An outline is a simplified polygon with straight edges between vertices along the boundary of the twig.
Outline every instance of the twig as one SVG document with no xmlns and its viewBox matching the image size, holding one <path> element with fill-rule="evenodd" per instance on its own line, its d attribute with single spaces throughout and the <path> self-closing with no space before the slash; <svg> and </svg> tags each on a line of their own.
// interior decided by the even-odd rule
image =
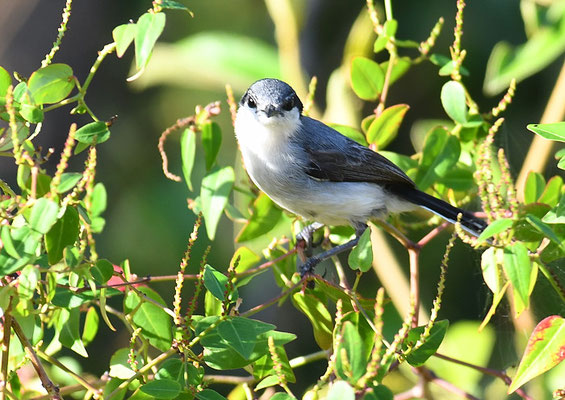
<svg viewBox="0 0 565 400">
<path fill-rule="evenodd" d="M 303 282 L 306 277 L 296 283 L 286 290 L 282 292 L 277 296 L 272 299 L 266 303 L 261 304 L 250 309 L 240 314 L 243 317 L 252 315 L 274 304 L 287 295 L 303 284 L 303 283 Z"/>
<path fill-rule="evenodd" d="M 9 304 L 4 313 L 3 335 L 2 350 L 1 355 L 2 359 L 0 373 L 0 400 L 4 400 L 6 394 L 8 390 L 8 370 L 9 356 L 11 333 L 12 317 L 10 312 L 11 308 L 12 297 L 10 297 Z"/>
<path fill-rule="evenodd" d="M 43 386 L 47 391 L 51 399 L 62 400 L 62 398 L 59 393 L 59 388 L 51 381 L 42 365 L 38 356 L 23 331 L 17 320 L 13 319 L 12 322 L 12 327 L 17 336 L 24 348 Z"/>
<path fill-rule="evenodd" d="M 90 391 L 95 394 L 99 393 L 98 388 L 92 385 L 82 377 L 70 369 L 62 363 L 49 355 L 38 349 L 37 352 L 38 356 L 42 358 L 52 364 L 56 366 L 70 375 L 84 388 Z"/>
<path fill-rule="evenodd" d="M 451 362 L 474 369 L 484 374 L 493 376 L 501 379 L 508 385 L 513 381 L 504 371 L 483 367 L 460 360 L 439 353 L 435 353 L 434 356 L 441 359 Z M 521 397 L 528 400 L 533 400 L 525 392 L 523 389 L 519 389 L 515 392 Z"/>
<path fill-rule="evenodd" d="M 107 396 L 106 395 L 105 400 L 109 400 L 117 394 L 122 390 L 128 387 L 129 384 L 154 367 L 176 353 L 176 349 L 170 349 L 165 352 L 161 354 L 150 362 L 146 364 L 142 367 L 132 376 L 128 379 L 124 381 L 114 390 Z"/>
</svg>

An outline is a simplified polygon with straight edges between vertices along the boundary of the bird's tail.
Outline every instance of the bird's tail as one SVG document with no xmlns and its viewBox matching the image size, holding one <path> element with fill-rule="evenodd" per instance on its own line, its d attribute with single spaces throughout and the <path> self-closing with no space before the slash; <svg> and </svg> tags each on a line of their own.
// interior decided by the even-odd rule
<svg viewBox="0 0 565 400">
<path fill-rule="evenodd" d="M 485 221 L 476 217 L 471 213 L 462 209 L 455 207 L 444 201 L 419 190 L 415 188 L 409 188 L 403 187 L 393 191 L 396 195 L 433 213 L 454 224 L 458 222 L 458 215 L 462 214 L 460 221 L 459 221 L 462 228 L 469 233 L 478 237 L 488 225 Z"/>
</svg>

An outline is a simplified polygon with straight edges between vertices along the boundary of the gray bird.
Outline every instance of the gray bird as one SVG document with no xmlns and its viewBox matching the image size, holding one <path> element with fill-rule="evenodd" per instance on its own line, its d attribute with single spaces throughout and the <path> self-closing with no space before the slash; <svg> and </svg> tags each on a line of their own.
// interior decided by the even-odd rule
<svg viewBox="0 0 565 400">
<path fill-rule="evenodd" d="M 366 228 L 367 220 L 383 218 L 389 213 L 409 211 L 419 207 L 426 209 L 454 224 L 461 213 L 461 227 L 477 237 L 484 229 L 487 223 L 471 214 L 417 189 L 413 181 L 396 165 L 378 153 L 359 144 L 319 121 L 302 115 L 303 105 L 293 89 L 285 82 L 275 79 L 262 79 L 252 84 L 240 100 L 235 123 L 235 132 L 247 171 L 253 182 L 279 206 L 314 223 L 301 232 L 300 237 L 308 241 L 314 230 L 324 225 L 352 225 L 356 232 L 356 238 L 307 260 L 300 268 L 301 276 L 311 272 L 317 263 L 354 246 Z"/>
</svg>

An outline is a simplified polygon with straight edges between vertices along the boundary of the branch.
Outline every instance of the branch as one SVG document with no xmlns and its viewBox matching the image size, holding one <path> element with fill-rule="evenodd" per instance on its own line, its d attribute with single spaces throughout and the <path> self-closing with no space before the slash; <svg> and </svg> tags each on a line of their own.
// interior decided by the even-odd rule
<svg viewBox="0 0 565 400">
<path fill-rule="evenodd" d="M 51 399 L 62 400 L 62 398 L 59 392 L 59 388 L 50 380 L 37 355 L 32 345 L 27 338 L 17 320 L 12 319 L 12 327 L 14 331 L 24 348 L 26 353 L 30 360 L 43 386 L 47 391 Z"/>
</svg>

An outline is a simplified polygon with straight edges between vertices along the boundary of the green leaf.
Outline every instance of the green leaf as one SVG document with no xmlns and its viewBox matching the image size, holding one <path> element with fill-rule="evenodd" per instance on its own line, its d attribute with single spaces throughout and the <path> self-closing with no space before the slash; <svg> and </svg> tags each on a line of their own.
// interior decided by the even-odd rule
<svg viewBox="0 0 565 400">
<path fill-rule="evenodd" d="M 455 168 L 447 171 L 444 176 L 438 179 L 438 181 L 440 184 L 445 186 L 456 191 L 467 191 L 471 189 L 474 185 L 473 172 L 467 169 Z"/>
<path fill-rule="evenodd" d="M 412 64 L 410 57 L 399 57 L 395 59 L 391 74 L 389 81 L 389 86 L 393 84 L 407 72 L 410 68 Z M 379 64 L 382 71 L 387 71 L 388 67 L 389 61 L 386 61 Z"/>
<path fill-rule="evenodd" d="M 37 267 L 33 265 L 27 265 L 21 272 L 18 280 L 18 284 L 17 291 L 20 297 L 25 299 L 29 299 L 33 298 L 38 282 L 40 278 L 40 274 Z"/>
<path fill-rule="evenodd" d="M 106 283 L 113 275 L 114 268 L 112 263 L 105 259 L 99 259 L 96 263 L 90 270 L 92 276 L 97 283 L 102 285 Z"/>
<path fill-rule="evenodd" d="M 477 244 L 480 244 L 484 242 L 489 238 L 495 235 L 505 231 L 509 228 L 514 224 L 514 220 L 507 218 L 502 218 L 492 222 L 489 226 L 487 226 L 477 239 Z"/>
<path fill-rule="evenodd" d="M 280 380 L 278 376 L 274 376 L 276 378 L 274 383 L 270 386 L 268 379 L 273 376 L 275 365 L 274 365 L 271 354 L 267 354 L 256 361 L 253 365 L 253 375 L 256 380 L 260 380 L 264 378 L 267 378 L 257 385 L 256 390 L 258 390 L 259 386 L 266 387 L 279 384 Z M 282 366 L 281 371 L 286 381 L 292 383 L 296 382 L 296 378 L 290 364 L 284 347 L 282 345 L 274 347 L 279 360 L 279 366 Z"/>
<path fill-rule="evenodd" d="M 440 178 L 446 175 L 448 171 L 452 169 L 457 162 L 459 158 L 461 150 L 460 144 L 456 137 L 451 135 L 442 127 L 436 127 L 429 132 L 426 136 L 423 150 L 415 180 L 420 190 L 425 190 Z"/>
<path fill-rule="evenodd" d="M 265 193 L 261 192 L 254 202 L 252 215 L 239 234 L 236 239 L 237 242 L 242 242 L 256 238 L 267 233 L 276 226 L 282 215 L 282 211 Z"/>
<path fill-rule="evenodd" d="M 403 120 L 405 115 L 409 108 L 409 106 L 405 104 L 399 104 L 387 108 L 372 122 L 368 130 L 367 137 L 368 143 L 373 144 L 379 149 L 386 147 L 397 135 L 399 127 Z"/>
<path fill-rule="evenodd" d="M 374 61 L 364 57 L 355 57 L 352 62 L 351 69 L 351 82 L 352 88 L 358 97 L 364 100 L 375 100 L 380 94 L 383 88 L 385 75 L 379 64 Z"/>
<path fill-rule="evenodd" d="M 192 16 L 193 16 L 193 14 L 187 7 L 180 3 L 176 1 L 170 0 L 161 0 L 159 4 L 160 7 L 164 9 L 174 9 L 186 11 Z"/>
<path fill-rule="evenodd" d="M 547 183 L 543 192 L 539 197 L 537 201 L 548 205 L 554 208 L 557 204 L 561 195 L 563 184 L 563 179 L 559 176 L 553 176 Z"/>
<path fill-rule="evenodd" d="M 67 172 L 69 173 L 64 173 L 61 175 L 61 179 L 59 184 L 57 188 L 57 192 L 60 193 L 64 193 L 72 189 L 79 182 L 82 177 L 82 173 L 71 172 Z"/>
<path fill-rule="evenodd" d="M 118 58 L 121 58 L 132 42 L 136 34 L 137 28 L 137 24 L 133 23 L 129 23 L 120 25 L 113 29 L 112 34 L 113 39 L 116 44 L 116 54 Z"/>
<path fill-rule="evenodd" d="M 73 350 L 78 354 L 84 357 L 88 357 L 88 355 L 81 339 L 79 331 L 80 317 L 80 311 L 77 307 L 70 310 L 62 308 L 57 322 L 57 330 L 59 333 L 59 339 L 62 345 Z"/>
<path fill-rule="evenodd" d="M 514 48 L 506 42 L 500 42 L 495 45 L 488 60 L 483 87 L 485 92 L 489 95 L 494 95 L 506 89 L 513 78 L 519 82 L 541 70 L 562 54 L 565 49 L 565 29 L 562 28 L 563 23 L 552 26 L 542 26 L 533 33 L 525 43 Z"/>
<path fill-rule="evenodd" d="M 502 288 L 503 284 L 501 269 L 500 268 L 503 263 L 503 253 L 502 249 L 498 249 L 490 246 L 486 251 L 484 251 L 481 257 L 481 264 L 483 279 L 493 294 L 499 293 Z"/>
<path fill-rule="evenodd" d="M 31 104 L 22 103 L 20 110 L 20 115 L 27 121 L 31 123 L 39 123 L 43 121 L 44 117 L 44 113 L 40 106 L 38 106 Z"/>
<path fill-rule="evenodd" d="M 45 104 L 56 103 L 66 98 L 75 86 L 75 81 L 71 67 L 65 64 L 52 64 L 33 72 L 27 83 L 27 87 L 34 103 L 38 105 Z"/>
<path fill-rule="evenodd" d="M 549 224 L 565 224 L 565 195 L 563 195 L 560 200 L 558 204 L 553 209 L 549 211 L 543 216 L 542 221 Z"/>
<path fill-rule="evenodd" d="M 529 214 L 524 219 L 529 223 L 536 229 L 549 239 L 559 246 L 560 246 L 563 251 L 565 251 L 565 246 L 562 241 L 550 227 L 537 217 L 533 215 Z"/>
<path fill-rule="evenodd" d="M 335 124 L 327 124 L 331 127 L 336 130 L 343 135 L 351 139 L 364 146 L 368 146 L 367 140 L 366 140 L 364 135 L 356 129 L 345 125 Z"/>
<path fill-rule="evenodd" d="M 163 362 L 155 375 L 155 380 L 168 379 L 175 381 L 184 386 L 185 382 L 184 374 L 185 370 L 183 361 L 177 358 L 171 358 Z"/>
<path fill-rule="evenodd" d="M 531 269 L 531 264 L 526 246 L 520 242 L 518 242 L 504 248 L 504 270 L 526 308 L 529 303 L 529 296 Z"/>
<path fill-rule="evenodd" d="M 235 177 L 233 167 L 227 166 L 222 168 L 216 167 L 210 173 L 204 177 L 202 181 L 200 198 L 201 198 L 202 211 L 205 221 L 208 236 L 210 240 L 214 239 L 219 220 L 227 202 L 228 197 L 231 192 Z"/>
<path fill-rule="evenodd" d="M 209 170 L 214 164 L 221 145 L 222 139 L 222 134 L 220 126 L 215 122 L 209 121 L 204 123 L 202 127 L 201 136 L 202 143 L 205 153 L 206 170 Z"/>
<path fill-rule="evenodd" d="M 218 326 L 218 332 L 221 338 L 226 342 L 245 359 L 249 359 L 251 356 L 255 347 L 257 336 L 275 329 L 274 325 L 264 323 L 259 321 L 238 317 L 234 317 L 221 322 Z"/>
<path fill-rule="evenodd" d="M 136 66 L 138 70 L 143 69 L 146 65 L 156 42 L 164 29 L 166 21 L 166 17 L 164 13 L 149 13 L 149 12 L 142 15 L 137 22 L 137 28 L 135 34 L 135 44 Z"/>
<path fill-rule="evenodd" d="M 81 336 L 83 344 L 86 346 L 92 342 L 96 336 L 99 326 L 99 321 L 100 319 L 96 310 L 92 305 L 88 309 L 85 320 L 82 336 Z"/>
<path fill-rule="evenodd" d="M 332 342 L 333 321 L 331 315 L 324 304 L 318 298 L 313 295 L 301 292 L 293 294 L 292 299 L 296 308 L 308 317 L 312 326 L 315 340 L 319 347 L 325 350 L 331 348 Z"/>
<path fill-rule="evenodd" d="M 157 399 L 173 399 L 178 396 L 181 390 L 181 385 L 177 382 L 172 380 L 166 379 L 160 379 L 151 381 L 139 387 L 140 391 Z"/>
<path fill-rule="evenodd" d="M 383 27 L 384 32 L 387 36 L 392 37 L 396 34 L 398 23 L 396 20 L 392 19 L 387 19 L 384 24 Z"/>
<path fill-rule="evenodd" d="M 353 387 L 348 383 L 342 380 L 338 380 L 333 382 L 327 395 L 326 400 L 355 400 L 355 393 Z"/>
<path fill-rule="evenodd" d="M 95 217 L 100 215 L 106 210 L 107 204 L 107 193 L 104 185 L 102 182 L 98 182 L 94 187 L 92 192 L 90 210 L 90 216 Z"/>
<path fill-rule="evenodd" d="M 51 266 L 59 262 L 63 257 L 63 251 L 65 247 L 73 245 L 78 240 L 80 226 L 78 212 L 73 206 L 67 206 L 64 214 L 62 218 L 58 220 L 48 232 L 45 237 L 46 250 L 48 254 L 48 261 Z"/>
<path fill-rule="evenodd" d="M 424 365 L 429 358 L 436 353 L 446 334 L 449 324 L 449 320 L 442 320 L 434 323 L 430 331 L 430 334 L 420 346 L 409 354 L 406 359 L 410 365 L 417 367 Z M 404 344 L 413 346 L 420 340 L 421 336 L 425 329 L 425 326 L 420 326 L 410 330 Z"/>
<path fill-rule="evenodd" d="M 218 299 L 222 301 L 225 300 L 225 293 L 228 289 L 227 288 L 228 280 L 227 276 L 216 270 L 212 267 L 206 263 L 204 270 L 204 276 L 203 278 L 205 287 L 209 291 Z"/>
<path fill-rule="evenodd" d="M 18 255 L 17 257 L 11 256 L 6 247 L 5 247 L 0 250 L 0 276 L 4 276 L 20 269 L 36 258 L 36 251 L 41 239 L 41 233 L 33 230 L 28 226 L 25 225 L 15 229 L 10 229 L 6 233 L 7 227 L 2 229 L 3 236 L 2 239 L 5 244 L 5 235 L 9 234 L 10 249 Z"/>
<path fill-rule="evenodd" d="M 102 143 L 108 140 L 110 136 L 110 132 L 106 123 L 102 121 L 97 121 L 85 125 L 78 129 L 75 133 L 75 139 L 80 143 L 87 145 L 93 145 Z"/>
<path fill-rule="evenodd" d="M 527 176 L 524 188 L 524 200 L 526 204 L 535 203 L 541 195 L 544 189 L 546 183 L 544 177 L 539 173 L 532 171 L 530 171 Z"/>
<path fill-rule="evenodd" d="M 197 322 L 195 329 L 195 335 L 198 336 L 205 330 L 208 332 L 202 338 L 201 343 L 204 348 L 204 359 L 208 366 L 217 369 L 232 369 L 241 368 L 262 357 L 269 354 L 268 342 L 268 338 L 272 337 L 276 346 L 281 346 L 296 338 L 296 336 L 288 333 L 271 331 L 258 335 L 255 340 L 256 344 L 253 351 L 248 360 L 244 358 L 232 348 L 230 343 L 224 340 L 220 335 L 217 327 L 212 329 L 210 325 L 218 323 L 219 316 L 205 317 Z"/>
<path fill-rule="evenodd" d="M 539 124 L 530 124 L 526 127 L 531 131 L 544 138 L 555 141 L 565 142 L 565 122 L 557 122 L 559 123 Z"/>
<path fill-rule="evenodd" d="M 126 380 L 134 376 L 136 372 L 132 370 L 128 360 L 129 360 L 129 354 L 130 352 L 128 348 L 121 348 L 116 351 L 111 357 L 110 362 L 110 366 L 109 375 L 112 377 Z M 138 362 L 139 362 L 139 358 L 137 358 Z M 138 367 L 140 367 L 139 363 Z"/>
<path fill-rule="evenodd" d="M 465 90 L 462 84 L 456 81 L 449 81 L 444 84 L 441 91 L 441 101 L 444 109 L 451 119 L 460 124 L 465 124 L 467 121 L 467 115 L 468 111 L 465 94 Z"/>
<path fill-rule="evenodd" d="M 130 290 L 124 301 L 124 307 L 126 314 L 136 310 L 132 318 L 135 325 L 141 328 L 142 335 L 147 338 L 150 344 L 163 351 L 170 349 L 172 338 L 172 330 L 171 317 L 160 307 L 150 302 L 143 300 L 134 292 Z M 164 300 L 154 291 L 147 287 L 139 287 L 138 290 L 159 304 L 165 306 Z"/>
<path fill-rule="evenodd" d="M 409 170 L 418 166 L 418 162 L 414 159 L 405 155 L 399 154 L 394 152 L 386 151 L 379 151 L 379 155 L 380 154 L 392 162 L 399 167 L 405 172 Z"/>
<path fill-rule="evenodd" d="M 199 400 L 226 400 L 226 398 L 215 391 L 211 389 L 203 389 L 195 394 L 195 397 Z"/>
<path fill-rule="evenodd" d="M 351 251 L 348 257 L 348 262 L 351 269 L 355 270 L 359 270 L 362 272 L 366 272 L 371 269 L 373 260 L 373 252 L 372 245 L 370 237 L 371 231 L 368 227 L 361 236 L 358 243 Z"/>
<path fill-rule="evenodd" d="M 191 176 L 194 164 L 196 147 L 196 136 L 193 130 L 187 127 L 183 132 L 181 138 L 181 147 L 182 167 L 184 178 L 189 190 L 192 192 L 193 188 L 191 180 Z"/>
<path fill-rule="evenodd" d="M 100 290 L 95 294 L 90 290 L 78 293 L 74 291 L 64 288 L 57 288 L 55 293 L 52 299 L 53 304 L 59 307 L 68 308 L 76 308 L 95 299 L 100 298 Z M 105 296 L 106 298 L 123 294 L 119 290 L 111 288 L 107 288 Z"/>
<path fill-rule="evenodd" d="M 29 220 L 30 227 L 34 230 L 42 234 L 46 234 L 56 222 L 59 209 L 58 204 L 52 200 L 45 198 L 40 198 L 35 203 L 32 208 Z"/>
<path fill-rule="evenodd" d="M 513 380 L 508 389 L 508 394 L 510 394 L 527 382 L 544 372 L 554 367 L 565 359 L 565 353 L 563 350 L 565 347 L 565 319 L 557 315 L 552 315 L 542 320 L 534 329 L 529 339 L 525 350 Z"/>
<path fill-rule="evenodd" d="M 366 392 L 365 396 L 361 399 L 366 400 L 393 400 L 394 396 L 392 391 L 387 387 L 381 384 L 380 385 L 372 387 L 370 391 Z"/>
<path fill-rule="evenodd" d="M 12 84 L 12 79 L 9 73 L 4 68 L 0 66 L 0 97 L 4 97 L 6 95 L 8 87 Z"/>
<path fill-rule="evenodd" d="M 365 372 L 367 363 L 367 359 L 363 351 L 363 347 L 359 345 L 362 341 L 361 337 L 352 322 L 348 321 L 343 323 L 342 332 L 342 339 L 338 347 L 338 350 L 336 354 L 336 374 L 338 378 L 346 380 L 353 384 L 361 378 Z"/>
</svg>

